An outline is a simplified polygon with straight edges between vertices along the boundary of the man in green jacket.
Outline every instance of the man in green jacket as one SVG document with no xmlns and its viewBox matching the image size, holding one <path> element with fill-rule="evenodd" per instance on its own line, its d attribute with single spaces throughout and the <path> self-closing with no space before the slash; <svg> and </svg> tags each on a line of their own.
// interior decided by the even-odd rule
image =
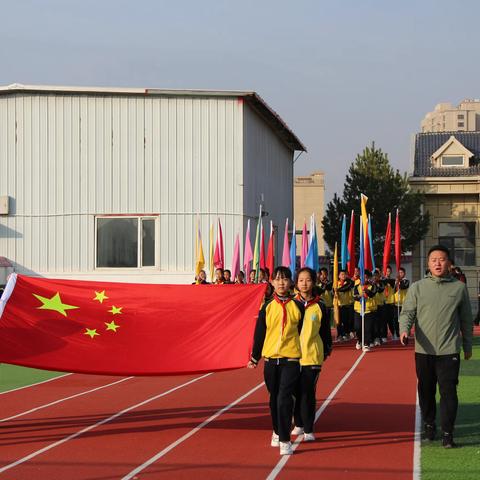
<svg viewBox="0 0 480 480">
<path fill-rule="evenodd" d="M 452 448 L 456 446 L 453 440 L 453 432 L 458 406 L 457 388 L 460 362 L 460 351 L 463 346 L 465 360 L 471 359 L 472 353 L 473 323 L 471 308 L 466 285 L 449 274 L 450 258 L 449 250 L 441 245 L 436 245 L 428 251 L 428 266 L 430 272 L 427 277 L 414 283 L 408 291 L 400 317 L 400 339 L 402 344 L 406 345 L 411 328 L 415 324 L 415 357 L 419 402 L 425 429 L 426 440 L 434 440 L 436 432 L 435 420 L 436 416 L 436 402 L 435 395 L 438 382 L 440 397 L 441 427 L 443 431 L 442 445 L 446 448 Z"/>
</svg>

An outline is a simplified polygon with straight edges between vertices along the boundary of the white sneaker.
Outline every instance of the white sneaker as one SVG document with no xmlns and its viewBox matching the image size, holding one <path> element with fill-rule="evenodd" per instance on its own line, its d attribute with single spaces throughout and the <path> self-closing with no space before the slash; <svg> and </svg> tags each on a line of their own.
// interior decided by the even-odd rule
<svg viewBox="0 0 480 480">
<path fill-rule="evenodd" d="M 350 338 L 346 335 L 345 335 L 342 337 L 344 341 L 348 341 L 349 339 Z"/>
<path fill-rule="evenodd" d="M 315 437 L 314 433 L 305 433 L 303 439 L 303 441 L 308 442 L 315 441 Z"/>
<path fill-rule="evenodd" d="M 379 338 L 376 338 L 374 341 L 374 346 L 380 346 L 381 344 L 381 342 Z"/>
<path fill-rule="evenodd" d="M 369 346 L 367 346 L 365 345 L 362 350 L 364 351 L 362 352 L 369 352 L 371 351 Z"/>
<path fill-rule="evenodd" d="M 382 343 L 386 343 L 387 342 L 387 338 L 385 337 L 384 337 L 381 339 Z"/>
<path fill-rule="evenodd" d="M 296 436 L 300 435 L 304 433 L 304 428 L 302 427 L 295 426 L 291 433 L 292 435 L 296 435 Z"/>
<path fill-rule="evenodd" d="M 350 339 L 354 339 L 355 337 L 355 333 L 354 332 L 350 332 L 349 337 L 350 335 Z"/>
<path fill-rule="evenodd" d="M 374 348 L 374 343 L 370 343 L 369 346 L 370 348 Z"/>
<path fill-rule="evenodd" d="M 293 453 L 292 445 L 290 441 L 286 442 L 279 442 L 280 444 L 280 455 L 292 455 Z"/>
<path fill-rule="evenodd" d="M 279 447 L 280 444 L 279 439 L 279 435 L 274 432 L 272 433 L 271 442 L 271 446 L 274 447 Z"/>
<path fill-rule="evenodd" d="M 360 342 L 358 342 L 357 341 L 356 346 L 355 348 L 358 350 L 362 349 L 361 348 L 361 346 Z"/>
</svg>

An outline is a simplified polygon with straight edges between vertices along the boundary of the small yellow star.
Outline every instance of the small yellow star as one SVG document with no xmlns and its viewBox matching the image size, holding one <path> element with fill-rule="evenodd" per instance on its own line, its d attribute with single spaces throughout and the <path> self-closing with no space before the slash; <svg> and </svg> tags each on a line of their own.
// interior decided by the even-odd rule
<svg viewBox="0 0 480 480">
<path fill-rule="evenodd" d="M 50 298 L 45 297 L 35 294 L 32 295 L 42 302 L 42 305 L 37 309 L 43 309 L 56 311 L 66 317 L 67 317 L 66 310 L 74 309 L 78 309 L 80 307 L 76 306 L 69 305 L 62 303 L 59 292 L 58 291 L 55 295 Z"/>
<path fill-rule="evenodd" d="M 117 329 L 121 327 L 113 322 L 115 321 L 109 322 L 111 323 L 104 322 L 107 328 L 106 327 L 107 332 L 109 330 L 113 330 L 111 331 L 116 332 Z"/>
<path fill-rule="evenodd" d="M 84 335 L 88 335 L 89 336 L 93 339 L 96 335 L 97 336 L 101 335 L 97 333 L 96 329 L 92 329 L 86 328 L 86 332 L 84 332 Z"/>
<path fill-rule="evenodd" d="M 95 291 L 95 296 L 93 299 L 94 301 L 98 301 L 101 303 L 103 303 L 104 300 L 109 298 L 109 297 L 105 295 L 105 290 L 100 292 Z"/>
<path fill-rule="evenodd" d="M 108 312 L 112 313 L 112 315 L 120 314 L 124 313 L 121 311 L 123 307 L 115 307 L 113 304 L 112 307 Z"/>
</svg>

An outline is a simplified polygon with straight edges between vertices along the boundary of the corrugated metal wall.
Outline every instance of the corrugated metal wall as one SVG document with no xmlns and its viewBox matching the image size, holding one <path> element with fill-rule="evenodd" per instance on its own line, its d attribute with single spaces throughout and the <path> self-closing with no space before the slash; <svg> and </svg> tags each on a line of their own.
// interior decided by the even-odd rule
<svg viewBox="0 0 480 480">
<path fill-rule="evenodd" d="M 208 250 L 208 226 L 219 216 L 224 227 L 227 264 L 230 260 L 235 232 L 243 233 L 243 185 L 242 177 L 243 141 L 243 105 L 237 98 L 164 97 L 16 94 L 0 97 L 0 194 L 11 196 L 11 215 L 0 217 L 0 254 L 15 262 L 17 271 L 44 273 L 92 272 L 95 266 L 95 215 L 110 214 L 159 214 L 159 271 L 193 271 L 194 215 L 200 213 L 205 250 Z"/>
</svg>

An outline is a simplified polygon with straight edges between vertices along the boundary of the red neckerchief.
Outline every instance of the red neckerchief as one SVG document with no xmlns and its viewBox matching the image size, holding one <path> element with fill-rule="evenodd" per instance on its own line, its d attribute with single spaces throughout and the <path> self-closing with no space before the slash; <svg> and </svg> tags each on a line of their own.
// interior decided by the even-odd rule
<svg viewBox="0 0 480 480">
<path fill-rule="evenodd" d="M 312 299 L 308 301 L 307 301 L 302 297 L 300 293 L 298 295 L 297 293 L 296 300 L 297 300 L 303 303 L 304 305 L 305 310 L 310 306 L 319 302 L 320 300 L 320 296 L 316 296 Z"/>
<path fill-rule="evenodd" d="M 286 304 L 287 304 L 292 300 L 290 297 L 285 300 L 280 299 L 276 293 L 275 292 L 274 297 L 275 301 L 281 305 L 283 313 L 282 322 L 282 337 L 283 335 L 284 329 L 286 325 L 287 321 L 287 317 Z"/>
</svg>

